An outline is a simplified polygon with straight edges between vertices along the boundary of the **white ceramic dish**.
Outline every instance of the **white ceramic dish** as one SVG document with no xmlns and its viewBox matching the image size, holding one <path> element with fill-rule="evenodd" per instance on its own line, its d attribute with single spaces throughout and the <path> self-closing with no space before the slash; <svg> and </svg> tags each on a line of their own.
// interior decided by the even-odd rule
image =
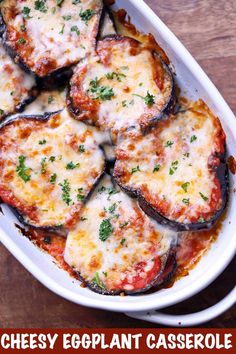
<svg viewBox="0 0 236 354">
<path fill-rule="evenodd" d="M 232 192 L 230 200 L 227 216 L 219 237 L 207 255 L 203 257 L 195 269 L 191 271 L 190 275 L 176 282 L 172 288 L 162 290 L 152 294 L 122 297 L 118 296 L 110 297 L 100 295 L 79 286 L 79 282 L 71 278 L 67 273 L 56 266 L 51 257 L 37 249 L 27 238 L 21 236 L 14 225 L 15 217 L 7 206 L 3 206 L 4 215 L 0 215 L 0 240 L 8 249 L 38 280 L 55 293 L 69 300 L 81 305 L 120 312 L 144 311 L 154 309 L 160 309 L 177 303 L 196 294 L 211 283 L 227 266 L 235 254 L 236 250 L 236 219 L 235 215 L 236 205 L 236 197 Z M 226 132 L 229 154 L 236 156 L 236 121 L 234 115 L 218 91 L 189 53 L 179 41 L 162 22 L 142 0 L 117 0 L 115 8 L 125 8 L 131 16 L 134 24 L 141 30 L 152 33 L 167 53 L 176 69 L 178 84 L 186 96 L 193 99 L 203 98 L 215 114 L 219 116 Z M 234 177 L 231 181 L 231 192 L 236 181 Z"/>
</svg>

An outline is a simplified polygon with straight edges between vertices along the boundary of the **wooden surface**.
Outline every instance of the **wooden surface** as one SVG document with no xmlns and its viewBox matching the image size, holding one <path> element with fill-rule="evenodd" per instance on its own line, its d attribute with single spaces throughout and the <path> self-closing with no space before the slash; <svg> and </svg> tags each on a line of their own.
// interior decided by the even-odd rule
<svg viewBox="0 0 236 354">
<path fill-rule="evenodd" d="M 147 0 L 146 1 L 186 46 L 195 57 L 219 89 L 236 114 L 236 0 Z M 130 319 L 124 315 L 80 307 L 62 299 L 48 290 L 30 275 L 9 253 L 1 244 L 0 246 L 0 327 L 8 328 L 27 327 L 55 328 L 64 327 L 76 328 L 81 327 L 158 327 L 147 323 Z M 221 299 L 232 287 L 236 277 L 236 259 L 234 259 L 230 266 L 220 278 L 206 290 L 193 298 L 171 309 L 172 313 L 180 314 L 202 309 Z M 236 327 L 236 305 L 232 309 L 219 318 L 205 325 L 209 327 Z"/>
</svg>

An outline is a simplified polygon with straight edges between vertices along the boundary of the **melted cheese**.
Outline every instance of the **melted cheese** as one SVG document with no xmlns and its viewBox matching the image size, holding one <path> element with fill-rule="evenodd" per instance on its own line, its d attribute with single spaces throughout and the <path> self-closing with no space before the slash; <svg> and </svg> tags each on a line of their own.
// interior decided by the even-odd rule
<svg viewBox="0 0 236 354">
<path fill-rule="evenodd" d="M 142 271 L 142 276 L 145 278 L 147 272 L 153 268 L 155 257 L 161 257 L 169 251 L 171 243 L 176 241 L 176 234 L 168 229 L 162 227 L 147 217 L 138 206 L 136 201 L 125 194 L 112 184 L 110 177 L 106 176 L 102 181 L 87 204 L 83 212 L 82 217 L 76 228 L 69 233 L 67 240 L 65 252 L 65 260 L 74 270 L 78 271 L 85 281 L 92 284 L 97 272 L 100 279 L 105 286 L 107 290 L 125 290 L 132 291 L 134 279 L 137 275 L 138 271 L 135 266 L 143 262 L 145 265 Z M 109 220 L 112 226 L 112 232 L 104 242 L 100 238 L 100 234 L 101 226 L 104 220 Z M 126 285 L 121 285 L 125 278 L 128 279 Z"/>
<path fill-rule="evenodd" d="M 21 70 L 20 67 L 15 64 L 7 54 L 4 48 L 1 39 L 0 41 L 0 94 L 0 118 L 14 112 L 18 107 L 32 95 L 31 90 L 35 85 L 35 81 L 33 77 Z"/>
<path fill-rule="evenodd" d="M 192 219 L 198 219 L 202 216 L 214 213 L 218 210 L 221 205 L 221 194 L 216 203 L 216 210 L 212 210 L 211 202 L 215 191 L 220 187 L 217 184 L 215 172 L 209 166 L 211 159 L 216 153 L 220 153 L 218 138 L 222 133 L 222 129 L 218 120 L 207 111 L 202 112 L 192 109 L 184 113 L 180 113 L 175 117 L 171 117 L 167 121 L 160 123 L 148 136 L 134 137 L 133 140 L 129 138 L 120 143 L 117 152 L 119 157 L 123 154 L 124 157 L 116 163 L 115 173 L 123 184 L 128 188 L 132 188 L 140 192 L 157 211 L 162 212 L 159 202 L 167 206 L 166 217 L 184 223 L 190 223 Z M 224 149 L 224 137 L 220 147 Z M 220 159 L 216 159 L 216 167 Z"/>
<path fill-rule="evenodd" d="M 17 1 L 10 0 L 1 2 L 1 10 L 8 29 L 9 33 L 14 32 L 16 36 L 7 37 L 7 44 L 15 48 L 20 55 L 24 63 L 39 76 L 45 76 L 58 69 L 76 63 L 94 49 L 97 32 L 103 4 L 101 0 L 82 0 L 77 4 L 73 4 L 71 0 L 64 0 L 60 6 L 57 6 L 55 0 L 49 0 L 45 2 L 45 6 L 41 7 L 42 11 L 38 10 L 35 4 L 36 2 L 31 0 Z M 92 16 L 86 21 L 82 19 L 81 14 L 84 14 L 87 10 L 92 11 Z M 24 38 L 26 42 L 19 45 L 19 38 Z M 27 15 L 24 15 L 24 9 L 29 9 Z M 25 26 L 25 31 L 21 30 L 22 26 Z"/>
<path fill-rule="evenodd" d="M 152 52 L 145 48 L 143 48 L 135 43 L 135 45 L 128 39 L 120 38 L 122 39 L 106 40 L 99 42 L 98 47 L 99 56 L 92 56 L 77 66 L 72 82 L 72 86 L 80 85 L 80 90 L 92 99 L 96 98 L 98 94 L 91 92 L 91 82 L 97 78 L 99 81 L 99 85 L 113 90 L 114 96 L 110 99 L 100 100 L 96 100 L 99 106 L 97 114 L 94 116 L 93 111 L 88 117 L 89 122 L 91 120 L 104 129 L 111 129 L 114 131 L 120 131 L 141 124 L 145 124 L 159 114 L 168 102 L 171 96 L 172 86 L 172 82 L 169 74 L 165 71 L 164 78 L 164 90 L 160 90 L 155 80 L 156 68 L 161 63 L 154 59 Z M 148 93 L 152 95 L 155 101 L 154 105 L 147 105 L 144 100 Z M 113 73 L 113 78 L 109 80 L 106 76 Z M 84 109 L 81 116 L 83 120 Z M 78 108 L 74 102 L 75 109 Z M 103 58 L 108 57 L 108 59 Z"/>
<path fill-rule="evenodd" d="M 69 223 L 80 211 L 84 200 L 103 171 L 104 167 L 104 157 L 102 152 L 99 148 L 96 139 L 95 129 L 89 129 L 85 125 L 70 118 L 65 110 L 60 113 L 54 115 L 46 122 L 42 123 L 27 119 L 21 118 L 18 122 L 14 121 L 3 129 L 0 136 L 1 142 L 0 160 L 2 165 L 1 174 L 1 188 L 13 194 L 23 206 L 19 207 L 21 213 L 23 207 L 33 207 L 36 211 L 38 220 L 35 220 L 29 212 L 25 217 L 27 222 L 41 227 L 52 226 Z M 21 177 L 17 171 L 20 156 L 25 156 L 25 166 L 29 169 L 27 172 L 31 177 L 29 181 L 25 182 Z M 63 185 L 65 185 L 65 181 L 68 181 L 69 189 L 68 195 L 69 201 L 68 204 L 63 196 Z M 67 169 L 68 163 L 71 168 Z"/>
</svg>

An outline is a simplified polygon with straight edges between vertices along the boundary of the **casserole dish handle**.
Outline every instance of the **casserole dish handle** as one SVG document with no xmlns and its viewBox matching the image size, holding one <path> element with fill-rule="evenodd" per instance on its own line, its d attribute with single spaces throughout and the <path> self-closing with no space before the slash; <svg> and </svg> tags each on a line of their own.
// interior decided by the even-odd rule
<svg viewBox="0 0 236 354">
<path fill-rule="evenodd" d="M 206 322 L 210 321 L 224 313 L 226 311 L 236 303 L 236 285 L 233 290 L 222 300 L 215 305 L 209 308 L 199 312 L 186 315 L 172 315 L 156 312 L 155 310 L 148 312 L 126 313 L 126 315 L 133 318 L 142 320 L 163 325 L 167 326 L 178 327 L 187 327 L 199 325 Z"/>
</svg>

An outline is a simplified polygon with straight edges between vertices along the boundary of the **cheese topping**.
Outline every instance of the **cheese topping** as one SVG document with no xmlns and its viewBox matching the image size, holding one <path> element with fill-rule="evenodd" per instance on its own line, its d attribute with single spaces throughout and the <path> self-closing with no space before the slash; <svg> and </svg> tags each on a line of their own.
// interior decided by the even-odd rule
<svg viewBox="0 0 236 354">
<path fill-rule="evenodd" d="M 170 74 L 165 70 L 160 61 L 149 49 L 142 47 L 140 43 L 124 37 L 111 37 L 99 42 L 97 47 L 98 57 L 94 56 L 87 59 L 76 67 L 75 73 L 71 82 L 71 90 L 70 94 L 74 111 L 78 110 L 78 118 L 96 124 L 104 129 L 112 129 L 116 131 L 124 130 L 133 126 L 149 124 L 151 120 L 157 116 L 169 102 L 172 91 L 172 80 Z"/>
<path fill-rule="evenodd" d="M 20 105 L 24 103 L 32 95 L 31 90 L 35 85 L 35 81 L 33 77 L 21 70 L 20 67 L 15 64 L 7 54 L 4 48 L 1 39 L 0 42 L 0 94 L 0 118 L 12 113 L 17 109 L 19 109 Z"/>
<path fill-rule="evenodd" d="M 47 121 L 34 118 L 21 118 L 12 122 L 1 130 L 0 137 L 0 153 L 1 173 L 0 194 L 4 200 L 18 209 L 28 223 L 42 227 L 50 227 L 65 224 L 65 227 L 76 222 L 77 218 L 84 201 L 104 169 L 104 157 L 102 152 L 99 148 L 96 139 L 95 129 L 87 128 L 84 124 L 71 119 L 65 110 L 60 113 L 53 114 Z"/>
<path fill-rule="evenodd" d="M 220 187 L 215 171 L 221 160 L 216 156 L 224 152 L 225 137 L 219 121 L 206 109 L 201 108 L 202 103 L 198 102 L 196 107 L 160 123 L 149 135 L 136 137 L 124 140 L 117 149 L 118 160 L 115 170 L 115 174 L 120 182 L 128 188 L 137 190 L 154 208 L 165 216 L 182 223 L 190 223 L 194 221 L 203 222 L 211 217 L 221 206 L 222 201 Z"/>
<path fill-rule="evenodd" d="M 105 176 L 84 209 L 81 219 L 76 228 L 69 233 L 67 240 L 64 258 L 67 263 L 75 270 L 79 272 L 82 278 L 93 286 L 97 286 L 110 291 L 116 291 L 120 290 L 131 291 L 140 291 L 139 286 L 148 287 L 154 281 L 161 269 L 157 264 L 156 260 L 159 259 L 168 252 L 173 241 L 176 241 L 176 234 L 168 229 L 163 228 L 154 221 L 148 218 L 141 210 L 134 199 L 129 197 L 113 184 L 109 176 Z M 139 279 L 140 285 L 138 285 L 138 277 Z"/>
<path fill-rule="evenodd" d="M 78 62 L 94 49 L 102 8 L 102 0 L 83 0 L 79 1 L 65 0 L 57 4 L 56 0 L 40 1 L 25 0 L 21 1 L 6 0 L 1 2 L 1 11 L 5 22 L 7 26 L 7 44 L 14 48 L 26 65 L 39 76 L 45 76 L 56 70 Z"/>
</svg>

